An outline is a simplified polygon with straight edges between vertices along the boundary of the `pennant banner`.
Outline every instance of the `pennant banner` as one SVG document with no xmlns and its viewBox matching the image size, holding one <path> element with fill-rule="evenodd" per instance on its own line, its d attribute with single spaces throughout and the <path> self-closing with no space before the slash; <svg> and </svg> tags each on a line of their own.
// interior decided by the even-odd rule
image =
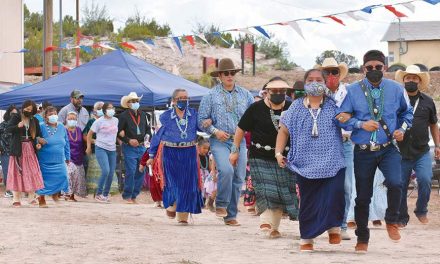
<svg viewBox="0 0 440 264">
<path fill-rule="evenodd" d="M 368 20 L 364 18 L 355 14 L 354 12 L 348 12 L 344 14 L 346 14 L 346 15 L 355 20 L 357 21 L 361 20 L 366 21 Z"/>
<path fill-rule="evenodd" d="M 149 38 L 148 37 L 145 41 L 146 43 L 150 45 L 155 46 L 155 44 L 153 40 Z"/>
<path fill-rule="evenodd" d="M 270 35 L 260 26 L 255 26 L 257 27 L 253 27 L 263 35 L 269 39 L 270 39 Z"/>
<path fill-rule="evenodd" d="M 429 3 L 433 5 L 435 5 L 439 3 L 440 3 L 440 0 L 422 0 L 425 2 Z"/>
<path fill-rule="evenodd" d="M 194 49 L 195 46 L 195 42 L 193 36 L 185 36 L 186 39 Z"/>
<path fill-rule="evenodd" d="M 408 9 L 413 13 L 415 13 L 415 6 L 411 3 L 403 3 L 402 5 L 406 7 Z"/>
<path fill-rule="evenodd" d="M 290 21 L 292 22 L 288 22 L 288 26 L 289 25 L 304 39 L 305 39 L 303 35 L 302 31 L 299 26 L 297 22 L 295 21 Z"/>
<path fill-rule="evenodd" d="M 151 49 L 150 45 L 147 44 L 146 41 L 139 41 L 141 44 L 151 52 L 152 52 L 152 47 Z"/>
<path fill-rule="evenodd" d="M 173 38 L 175 42 L 177 47 L 179 48 L 181 55 L 183 55 L 183 51 L 180 41 L 178 37 L 173 37 Z"/>
<path fill-rule="evenodd" d="M 345 27 L 345 25 L 342 20 L 334 16 L 330 15 L 328 16 L 326 16 L 326 17 L 331 19 L 340 24 L 344 25 Z"/>
<path fill-rule="evenodd" d="M 406 15 L 396 10 L 396 8 L 390 5 L 385 5 L 384 7 L 391 12 L 396 16 L 399 18 L 406 17 L 407 17 Z"/>
<path fill-rule="evenodd" d="M 173 52 L 176 52 L 174 47 L 172 43 L 170 38 L 166 38 L 164 39 L 167 45 L 171 48 Z"/>
<path fill-rule="evenodd" d="M 127 42 L 122 42 L 120 45 L 129 49 L 136 50 L 138 49 L 129 43 Z"/>
</svg>

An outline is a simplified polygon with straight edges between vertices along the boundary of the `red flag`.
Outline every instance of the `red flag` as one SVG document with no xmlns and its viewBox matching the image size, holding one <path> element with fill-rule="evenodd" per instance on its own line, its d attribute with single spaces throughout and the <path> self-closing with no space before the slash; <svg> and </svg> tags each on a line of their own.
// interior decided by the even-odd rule
<svg viewBox="0 0 440 264">
<path fill-rule="evenodd" d="M 96 49 L 97 48 L 102 48 L 99 43 L 94 43 L 92 46 L 92 48 Z"/>
<path fill-rule="evenodd" d="M 56 46 L 49 46 L 44 49 L 45 52 L 55 51 L 59 48 Z"/>
<path fill-rule="evenodd" d="M 192 47 L 195 47 L 195 42 L 193 36 L 185 36 L 185 37 L 188 41 Z"/>
<path fill-rule="evenodd" d="M 384 7 L 395 15 L 400 18 L 402 17 L 406 17 L 408 16 L 396 10 L 396 8 L 391 5 L 385 5 Z"/>
<path fill-rule="evenodd" d="M 136 47 L 135 47 L 127 42 L 122 42 L 120 45 L 127 48 L 135 50 L 137 50 Z"/>
<path fill-rule="evenodd" d="M 330 15 L 326 16 L 324 16 L 331 19 L 338 23 L 343 25 L 345 26 L 344 22 L 340 19 L 334 16 Z"/>
</svg>

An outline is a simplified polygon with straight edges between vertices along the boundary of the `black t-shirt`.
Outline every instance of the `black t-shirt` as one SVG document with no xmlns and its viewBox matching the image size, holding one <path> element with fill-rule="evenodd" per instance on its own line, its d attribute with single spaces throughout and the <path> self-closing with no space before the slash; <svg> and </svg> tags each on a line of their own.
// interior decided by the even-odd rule
<svg viewBox="0 0 440 264">
<path fill-rule="evenodd" d="M 238 127 L 245 131 L 249 131 L 251 134 L 251 140 L 255 144 L 250 145 L 250 155 L 251 157 L 269 160 L 276 160 L 274 156 L 275 154 L 274 148 L 269 151 L 262 148 L 257 148 L 253 145 L 259 143 L 262 147 L 266 146 L 275 147 L 277 134 L 278 132 L 275 128 L 270 113 L 270 108 L 265 104 L 264 100 L 262 100 L 252 104 L 246 111 L 239 122 Z M 286 101 L 283 110 L 274 110 L 274 115 L 280 117 L 282 112 L 287 110 L 290 106 L 291 102 Z M 290 146 L 289 142 L 286 146 Z"/>
<path fill-rule="evenodd" d="M 414 97 L 410 97 L 411 104 L 414 108 L 418 98 L 418 104 L 414 116 L 412 126 L 405 134 L 403 142 L 399 142 L 399 146 L 403 159 L 415 159 L 419 158 L 423 154 L 430 150 L 429 144 L 429 126 L 437 123 L 438 119 L 437 118 L 436 108 L 432 98 L 427 95 L 423 93 L 420 93 Z"/>
</svg>

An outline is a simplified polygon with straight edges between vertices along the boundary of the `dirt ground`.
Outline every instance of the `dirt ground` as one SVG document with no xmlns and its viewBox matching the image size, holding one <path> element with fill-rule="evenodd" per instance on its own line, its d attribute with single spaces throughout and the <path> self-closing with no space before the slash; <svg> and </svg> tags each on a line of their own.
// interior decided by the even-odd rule
<svg viewBox="0 0 440 264">
<path fill-rule="evenodd" d="M 384 227 L 372 228 L 369 252 L 365 255 L 354 254 L 354 230 L 349 230 L 352 240 L 343 242 L 339 245 L 329 245 L 327 235 L 323 234 L 316 241 L 315 247 L 316 251 L 312 253 L 300 253 L 298 222 L 293 222 L 283 219 L 281 225 L 282 239 L 270 240 L 258 230 L 259 223 L 258 217 L 249 215 L 242 206 L 238 219 L 243 226 L 237 227 L 225 226 L 222 221 L 209 211 L 204 210 L 202 214 L 193 216 L 190 226 L 178 226 L 175 220 L 168 220 L 163 209 L 154 208 L 148 193 L 142 193 L 139 206 L 123 204 L 119 196 L 113 196 L 111 204 L 102 204 L 95 202 L 92 198 L 80 199 L 78 203 L 62 202 L 56 204 L 52 201 L 48 202 L 50 208 L 44 209 L 25 205 L 17 209 L 11 207 L 12 200 L 3 198 L 3 189 L 0 194 L 0 263 L 145 263 L 377 263 L 440 263 L 440 196 L 435 188 L 432 193 L 429 209 L 430 224 L 422 226 L 413 215 L 407 228 L 401 231 L 402 239 L 400 243 L 394 243 L 389 240 Z M 409 198 L 410 209 L 412 212 L 416 199 L 416 194 Z"/>
</svg>

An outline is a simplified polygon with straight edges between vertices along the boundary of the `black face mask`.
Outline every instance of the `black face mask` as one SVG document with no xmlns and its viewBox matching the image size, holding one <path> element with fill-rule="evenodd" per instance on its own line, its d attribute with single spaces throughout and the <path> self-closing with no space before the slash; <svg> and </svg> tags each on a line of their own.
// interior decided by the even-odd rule
<svg viewBox="0 0 440 264">
<path fill-rule="evenodd" d="M 412 82 L 406 82 L 405 84 L 405 88 L 407 92 L 414 92 L 418 90 L 418 83 L 414 82 L 410 81 Z"/>
<path fill-rule="evenodd" d="M 27 111 L 23 111 L 23 115 L 26 117 L 31 117 L 32 115 L 32 113 Z"/>
<path fill-rule="evenodd" d="M 270 96 L 270 100 L 273 104 L 278 105 L 284 102 L 285 100 L 285 94 L 271 94 Z"/>
<path fill-rule="evenodd" d="M 366 78 L 372 83 L 376 83 L 380 82 L 383 76 L 383 72 L 378 70 L 371 70 L 373 71 L 368 71 L 366 74 Z"/>
</svg>

